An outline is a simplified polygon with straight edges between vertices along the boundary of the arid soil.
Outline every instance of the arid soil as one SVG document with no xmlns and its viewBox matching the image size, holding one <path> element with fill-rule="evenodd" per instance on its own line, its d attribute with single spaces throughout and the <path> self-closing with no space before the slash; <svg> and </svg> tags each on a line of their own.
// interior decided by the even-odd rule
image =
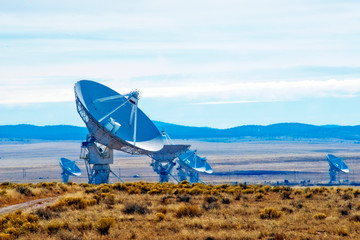
<svg viewBox="0 0 360 240">
<path fill-rule="evenodd" d="M 214 175 L 201 174 L 201 180 L 207 183 L 232 183 L 236 182 L 259 183 L 274 183 L 286 180 L 291 183 L 304 181 L 312 183 L 327 183 L 329 179 L 328 171 L 329 166 L 326 160 L 326 154 L 331 153 L 344 158 L 345 163 L 350 167 L 350 174 L 340 174 L 341 181 L 360 182 L 360 145 L 352 141 L 334 140 L 275 140 L 270 141 L 249 139 L 241 140 L 222 142 L 175 140 L 178 144 L 192 144 L 191 149 L 196 149 L 199 155 L 207 158 L 214 170 Z M 79 158 L 81 143 L 72 141 L 54 142 L 39 142 L 21 143 L 3 142 L 0 146 L 0 182 L 26 182 L 61 181 L 59 162 L 60 156 L 75 160 L 82 171 L 82 176 L 78 178 L 70 177 L 70 181 L 81 183 L 87 182 L 87 176 L 84 164 Z M 147 156 L 132 156 L 115 150 L 115 161 L 111 167 L 114 172 L 119 175 L 127 182 L 140 181 L 148 181 L 155 182 L 159 179 L 150 166 L 151 159 Z M 112 177 L 110 182 L 117 182 L 116 178 Z M 137 174 L 141 178 L 133 178 Z"/>
</svg>

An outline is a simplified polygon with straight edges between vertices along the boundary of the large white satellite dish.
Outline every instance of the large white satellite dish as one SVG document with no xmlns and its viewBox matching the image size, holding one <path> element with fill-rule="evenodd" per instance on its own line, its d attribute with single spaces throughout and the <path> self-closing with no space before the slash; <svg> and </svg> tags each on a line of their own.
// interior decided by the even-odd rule
<svg viewBox="0 0 360 240">
<path fill-rule="evenodd" d="M 329 167 L 330 183 L 334 181 L 339 181 L 337 178 L 336 174 L 340 172 L 347 173 L 349 173 L 349 169 L 347 165 L 343 162 L 343 158 L 337 157 L 331 154 L 329 154 L 328 153 L 327 158 L 329 165 Z"/>
<path fill-rule="evenodd" d="M 62 178 L 64 183 L 67 183 L 70 175 L 74 176 L 78 176 L 77 177 L 81 175 L 81 171 L 79 167 L 77 166 L 75 162 L 65 158 L 60 158 L 59 162 L 60 166 L 62 169 L 62 174 L 61 172 Z"/>
<path fill-rule="evenodd" d="M 76 83 L 74 88 L 75 92 L 77 111 L 85 123 L 90 133 L 86 142 L 82 143 L 80 158 L 84 159 L 90 183 L 100 184 L 109 182 L 109 174 L 113 173 L 118 179 L 122 181 L 109 167 L 113 162 L 113 149 L 122 151 L 131 154 L 149 154 L 163 149 L 163 141 L 160 133 L 151 120 L 138 108 L 139 92 L 133 91 L 126 95 L 122 95 L 111 89 L 94 81 L 82 80 Z"/>
<path fill-rule="evenodd" d="M 126 152 L 132 154 L 146 154 L 160 150 L 163 146 L 161 134 L 153 123 L 138 107 L 139 92 L 134 91 L 126 95 L 122 95 L 111 89 L 103 85 L 93 81 L 85 80 L 81 80 L 75 84 L 75 93 L 78 112 L 85 123 L 91 135 L 100 143 L 110 148 Z"/>
</svg>

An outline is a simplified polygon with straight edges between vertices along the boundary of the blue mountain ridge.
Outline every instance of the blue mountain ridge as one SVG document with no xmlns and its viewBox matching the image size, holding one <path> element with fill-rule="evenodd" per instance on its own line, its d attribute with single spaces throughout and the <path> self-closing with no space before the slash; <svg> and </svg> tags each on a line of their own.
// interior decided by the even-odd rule
<svg viewBox="0 0 360 240">
<path fill-rule="evenodd" d="M 354 126 L 345 126 L 331 125 L 317 126 L 308 124 L 296 123 L 281 123 L 264 126 L 260 125 L 246 125 L 225 129 L 221 129 L 205 127 L 197 127 L 185 126 L 162 122 L 154 121 L 159 130 L 164 130 L 174 139 L 208 139 L 231 138 L 243 138 L 247 137 L 262 138 L 268 139 L 285 137 L 292 138 L 310 138 L 327 139 L 331 138 L 347 140 L 353 140 L 360 141 L 360 125 Z M 86 127 L 82 127 L 66 125 L 40 126 L 22 124 L 20 125 L 4 125 L 0 126 L 0 139 L 28 139 L 51 140 L 81 140 L 85 139 L 88 132 Z"/>
</svg>

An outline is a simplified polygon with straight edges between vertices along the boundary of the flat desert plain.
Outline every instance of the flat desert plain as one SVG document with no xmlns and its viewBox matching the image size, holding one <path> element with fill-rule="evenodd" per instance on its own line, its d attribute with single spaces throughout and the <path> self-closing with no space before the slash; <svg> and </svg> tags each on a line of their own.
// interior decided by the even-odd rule
<svg viewBox="0 0 360 240">
<path fill-rule="evenodd" d="M 342 157 L 350 169 L 350 174 L 340 174 L 340 181 L 360 182 L 360 144 L 353 141 L 305 139 L 291 140 L 274 140 L 244 139 L 242 140 L 219 141 L 173 140 L 178 144 L 190 144 L 192 149 L 196 149 L 199 156 L 206 157 L 213 168 L 215 174 L 201 174 L 199 178 L 206 183 L 226 183 L 243 182 L 260 184 L 265 183 L 274 183 L 288 181 L 292 183 L 304 181 L 315 184 L 329 182 L 328 170 L 329 166 L 325 156 L 329 153 Z M 0 182 L 8 181 L 17 183 L 26 182 L 36 182 L 61 181 L 61 171 L 58 160 L 63 157 L 76 161 L 82 172 L 82 177 L 70 177 L 70 181 L 79 183 L 88 181 L 84 161 L 79 159 L 81 142 L 73 141 L 58 141 L 48 142 L 38 141 L 20 142 L 0 141 Z M 114 172 L 122 177 L 123 181 L 149 181 L 153 182 L 158 181 L 158 177 L 150 166 L 151 160 L 148 156 L 137 156 L 115 151 L 114 164 L 110 166 Z M 111 177 L 111 182 L 117 182 L 116 177 Z M 138 174 L 140 178 L 133 178 Z M 176 165 L 173 172 L 176 174 Z"/>
</svg>

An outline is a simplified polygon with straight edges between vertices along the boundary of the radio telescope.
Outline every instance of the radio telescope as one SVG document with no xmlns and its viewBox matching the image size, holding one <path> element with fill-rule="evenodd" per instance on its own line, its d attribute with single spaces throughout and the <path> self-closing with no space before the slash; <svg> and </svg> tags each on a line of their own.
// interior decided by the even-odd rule
<svg viewBox="0 0 360 240">
<path fill-rule="evenodd" d="M 349 169 L 345 163 L 343 162 L 343 158 L 340 158 L 335 156 L 331 154 L 329 154 L 328 153 L 327 158 L 329 165 L 329 171 L 330 179 L 329 183 L 335 182 L 339 182 L 340 184 L 339 176 L 340 172 L 347 173 L 349 173 Z"/>
<path fill-rule="evenodd" d="M 178 156 L 178 161 L 179 165 L 177 169 L 178 170 L 178 174 L 180 181 L 187 180 L 187 175 L 189 178 L 190 183 L 196 183 L 200 181 L 199 177 L 199 173 L 205 173 L 209 174 L 213 173 L 213 171 L 206 158 L 199 157 L 196 153 L 198 151 L 194 150 L 187 150 L 186 152 Z"/>
<path fill-rule="evenodd" d="M 63 182 L 66 183 L 68 182 L 69 178 L 70 175 L 74 176 L 78 176 L 77 177 L 81 175 L 81 171 L 79 168 L 75 163 L 76 162 L 65 158 L 60 158 L 59 164 L 62 169 L 62 174 L 61 172 Z"/>
<path fill-rule="evenodd" d="M 211 174 L 213 171 L 211 167 L 207 162 L 206 158 L 202 158 L 197 155 L 195 150 L 190 150 L 190 145 L 176 145 L 171 139 L 167 133 L 163 129 L 162 134 L 163 138 L 166 143 L 161 151 L 153 153 L 150 156 L 153 160 L 151 165 L 155 171 L 160 175 L 160 182 L 164 181 L 168 181 L 170 175 L 172 176 L 171 172 L 173 168 L 176 164 L 175 159 L 176 158 L 178 164 L 177 171 L 178 179 L 173 178 L 178 181 L 183 181 L 189 179 L 190 183 L 196 183 L 200 181 L 199 177 L 199 173 L 206 173 Z M 173 153 L 169 154 L 170 150 Z"/>
<path fill-rule="evenodd" d="M 82 143 L 80 158 L 84 159 L 88 175 L 89 183 L 101 184 L 109 182 L 109 174 L 112 173 L 121 180 L 109 167 L 113 162 L 113 149 L 122 151 L 130 154 L 143 155 L 147 155 L 160 150 L 163 148 L 163 142 L 159 131 L 149 118 L 138 108 L 139 92 L 135 91 L 122 95 L 111 89 L 94 81 L 82 80 L 76 83 L 74 88 L 75 92 L 77 111 L 89 130 L 89 134 L 86 141 Z"/>
<path fill-rule="evenodd" d="M 152 158 L 152 162 L 150 165 L 152 166 L 154 171 L 158 174 L 159 174 L 159 181 L 160 183 L 169 181 L 169 175 L 172 176 L 177 182 L 177 180 L 171 173 L 173 168 L 176 164 L 175 160 L 179 155 L 187 150 L 190 146 L 191 145 L 164 145 L 163 149 L 159 151 L 147 155 Z"/>
</svg>

